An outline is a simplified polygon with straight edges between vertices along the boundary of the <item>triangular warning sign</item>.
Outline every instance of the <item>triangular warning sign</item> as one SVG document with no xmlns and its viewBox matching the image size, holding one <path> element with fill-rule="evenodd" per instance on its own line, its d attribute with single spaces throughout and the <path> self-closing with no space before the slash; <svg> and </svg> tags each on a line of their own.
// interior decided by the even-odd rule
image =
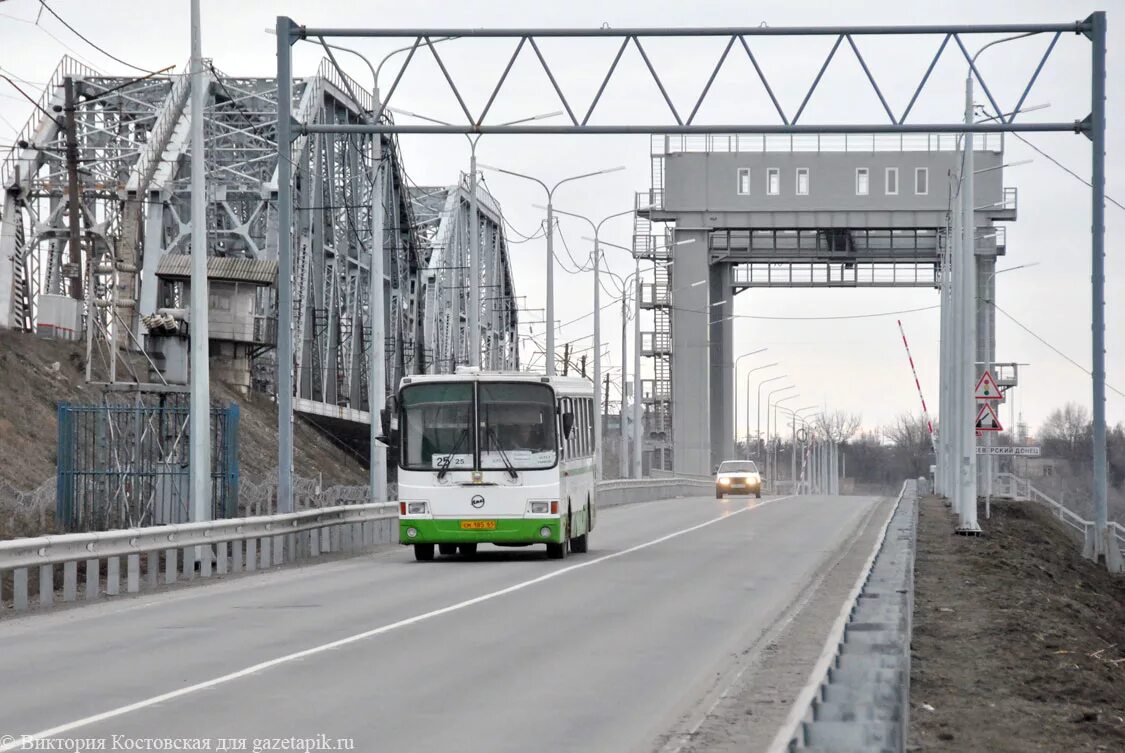
<svg viewBox="0 0 1125 753">
<path fill-rule="evenodd" d="M 980 406 L 976 419 L 975 427 L 978 432 L 991 431 L 998 432 L 1003 431 L 998 416 L 991 403 L 985 403 Z"/>
<path fill-rule="evenodd" d="M 1002 394 L 995 380 L 989 371 L 984 371 L 978 380 L 974 392 L 974 398 L 977 400 L 998 400 L 1003 398 Z"/>
</svg>

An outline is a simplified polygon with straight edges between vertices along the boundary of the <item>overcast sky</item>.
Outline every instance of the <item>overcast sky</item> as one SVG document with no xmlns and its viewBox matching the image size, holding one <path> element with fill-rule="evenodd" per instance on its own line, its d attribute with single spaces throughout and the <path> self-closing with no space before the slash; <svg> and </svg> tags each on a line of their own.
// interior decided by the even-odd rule
<svg viewBox="0 0 1125 753">
<path fill-rule="evenodd" d="M 810 2 L 575 0 L 531 3 L 488 0 L 385 2 L 276 2 L 203 0 L 204 52 L 227 75 L 274 76 L 276 40 L 264 31 L 283 13 L 308 26 L 467 27 L 498 26 L 573 27 L 982 23 L 1061 22 L 1084 18 L 1095 6 L 1073 2 Z M 744 359 L 741 368 L 777 360 L 801 393 L 788 406 L 821 405 L 860 413 L 867 428 L 883 424 L 920 407 L 894 315 L 857 319 L 806 319 L 892 312 L 936 305 L 936 290 L 750 290 L 736 298 L 737 315 L 794 319 L 741 319 L 735 325 L 736 354 L 767 346 L 764 356 Z M 1019 220 L 1008 227 L 1008 254 L 997 266 L 1037 265 L 997 276 L 997 303 L 1020 323 L 1083 366 L 1090 366 L 1090 206 L 1088 188 L 1026 146 L 1009 138 L 1007 161 L 1034 160 L 1006 171 L 1005 184 L 1019 188 Z M 646 136 L 488 137 L 480 141 L 479 160 L 535 175 L 550 183 L 572 174 L 621 165 L 627 170 L 562 187 L 556 196 L 556 206 L 597 218 L 632 207 L 633 193 L 649 187 L 649 141 Z M 49 1 L 54 9 L 91 40 L 128 63 L 151 69 L 184 64 L 189 55 L 188 2 Z M 110 75 L 130 71 L 89 46 L 44 12 L 36 28 L 38 1 L 0 1 L 0 67 L 7 74 L 41 85 L 67 52 Z M 1034 432 L 1050 410 L 1068 399 L 1090 406 L 1090 378 L 1000 313 L 997 318 L 997 360 L 1024 362 L 1016 407 Z M 1032 120 L 1073 121 L 1089 113 L 1089 43 L 1065 34 L 1026 103 L 1051 105 L 1026 117 Z M 854 58 L 840 50 L 802 122 L 877 122 L 885 116 Z M 805 38 L 800 40 L 754 40 L 755 53 L 787 112 L 794 112 L 834 40 Z M 859 45 L 894 110 L 902 111 L 940 40 L 916 37 L 906 41 L 860 38 Z M 644 44 L 678 108 L 689 110 L 722 49 L 722 40 L 693 40 L 687 43 L 651 41 Z M 670 122 L 670 117 L 638 54 L 627 52 L 594 120 L 607 123 Z M 776 122 L 776 116 L 759 85 L 748 86 L 749 64 L 733 56 L 698 116 L 703 122 Z M 1108 375 L 1110 385 L 1125 391 L 1125 265 L 1121 257 L 1122 209 L 1107 206 Z M 452 41 L 438 48 L 472 109 L 480 109 L 515 43 L 502 39 L 486 44 Z M 585 108 L 619 43 L 546 40 L 540 46 L 563 85 Z M 1117 1 L 1101 5 L 1109 12 L 1107 193 L 1125 203 L 1125 183 L 1121 171 L 1123 109 L 1115 72 L 1125 70 L 1125 17 Z M 464 136 L 406 136 L 401 139 L 407 171 L 418 184 L 451 184 L 467 166 L 468 147 Z M 1041 36 L 996 47 L 981 57 L 981 68 L 1002 108 L 1011 109 L 1048 41 Z M 488 120 L 499 122 L 561 109 L 533 57 L 521 56 Z M 432 61 L 421 59 L 405 77 L 391 104 L 448 121 L 461 112 Z M 963 109 L 964 62 L 949 49 L 910 118 L 913 122 L 954 121 Z M 902 315 L 928 405 L 936 414 L 939 316 L 936 308 Z M 531 234 L 542 220 L 542 190 L 525 181 L 486 172 L 487 182 L 515 229 Z M 517 288 L 530 309 L 542 309 L 545 246 L 537 240 L 512 246 Z M 1033 143 L 1086 179 L 1090 173 L 1090 142 L 1071 133 L 1029 136 Z M 558 271 L 557 320 L 567 321 L 591 310 L 591 278 Z M 0 81 L 0 144 L 8 144 L 30 114 L 30 106 Z M 616 307 L 602 319 L 610 367 L 620 367 L 620 321 Z M 585 224 L 563 219 L 562 234 L 579 262 L 589 254 Z M 294 76 L 314 74 L 320 56 L 313 44 L 296 46 Z M 602 237 L 630 246 L 629 218 L 608 223 Z M 607 266 L 624 276 L 634 268 L 627 252 L 608 249 Z M 561 331 L 558 344 L 591 334 L 589 317 Z M 1109 421 L 1125 420 L 1125 398 L 1109 390 Z M 352 39 L 375 62 L 394 46 Z M 364 65 L 344 62 L 359 81 L 370 81 Z M 385 91 L 398 67 L 388 63 L 380 81 Z M 524 319 L 539 320 L 543 314 L 530 310 Z"/>
</svg>

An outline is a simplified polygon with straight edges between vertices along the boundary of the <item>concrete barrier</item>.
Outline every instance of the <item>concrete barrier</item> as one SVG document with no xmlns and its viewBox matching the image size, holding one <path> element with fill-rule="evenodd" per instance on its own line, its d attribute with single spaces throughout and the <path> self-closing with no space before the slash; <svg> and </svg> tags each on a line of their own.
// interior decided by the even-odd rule
<svg viewBox="0 0 1125 753">
<path fill-rule="evenodd" d="M 903 486 L 894 509 L 883 530 L 877 547 L 838 619 L 806 687 L 798 697 L 789 718 L 769 749 L 769 753 L 808 751 L 881 751 L 897 753 L 905 752 L 909 718 L 910 643 L 914 597 L 913 569 L 917 524 L 917 481 L 908 479 Z"/>
<path fill-rule="evenodd" d="M 662 478 L 658 479 L 606 481 L 599 483 L 597 489 L 597 505 L 601 508 L 682 497 L 710 496 L 714 491 L 714 482 L 695 479 L 679 478 Z"/>
</svg>

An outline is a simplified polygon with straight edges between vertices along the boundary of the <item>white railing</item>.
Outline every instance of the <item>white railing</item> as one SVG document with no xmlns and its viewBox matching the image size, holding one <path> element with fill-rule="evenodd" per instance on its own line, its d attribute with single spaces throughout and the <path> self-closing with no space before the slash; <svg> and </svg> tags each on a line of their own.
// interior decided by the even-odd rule
<svg viewBox="0 0 1125 753">
<path fill-rule="evenodd" d="M 1055 516 L 1070 528 L 1085 535 L 1094 524 L 1034 486 L 1029 480 L 1010 473 L 996 473 L 993 478 L 993 497 L 1004 497 L 1019 501 L 1029 501 L 1038 503 L 1050 508 Z M 1125 526 L 1111 521 L 1110 526 L 1121 549 L 1125 552 Z"/>
<path fill-rule="evenodd" d="M 957 133 L 905 133 L 899 134 L 682 134 L 656 135 L 652 136 L 651 151 L 653 156 L 689 152 L 724 152 L 728 153 L 751 152 L 888 152 L 953 151 L 959 148 Z M 1003 152 L 1003 134 L 985 133 L 974 136 L 974 151 Z"/>
<path fill-rule="evenodd" d="M 141 555 L 146 555 L 145 585 L 155 589 L 163 571 L 163 583 L 172 584 L 181 576 L 187 579 L 195 578 L 197 564 L 199 577 L 253 570 L 330 552 L 347 551 L 393 539 L 390 521 L 397 519 L 397 503 L 384 502 L 321 508 L 285 514 L 88 533 L 55 535 L 0 541 L 0 586 L 11 574 L 13 606 L 19 611 L 29 606 L 29 570 L 38 569 L 38 605 L 49 606 L 54 602 L 56 586 L 56 566 L 63 565 L 62 600 L 77 600 L 78 565 L 84 562 L 85 598 L 92 601 L 103 593 L 116 596 L 121 590 L 121 557 L 126 558 L 126 591 L 132 593 L 141 590 Z M 376 528 L 384 520 L 385 535 Z M 0 592 L 0 606 L 8 597 Z"/>
</svg>

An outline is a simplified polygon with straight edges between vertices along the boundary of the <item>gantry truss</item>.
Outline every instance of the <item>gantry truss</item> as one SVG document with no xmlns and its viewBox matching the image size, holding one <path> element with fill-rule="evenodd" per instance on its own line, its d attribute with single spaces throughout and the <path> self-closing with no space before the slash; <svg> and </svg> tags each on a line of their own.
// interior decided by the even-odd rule
<svg viewBox="0 0 1125 753">
<path fill-rule="evenodd" d="M 0 326 L 33 331 L 45 322 L 44 296 L 78 298 L 79 325 L 89 320 L 93 379 L 145 381 L 123 352 L 143 347 L 142 318 L 160 309 L 186 306 L 182 287 L 158 281 L 155 271 L 164 255 L 191 253 L 190 76 L 185 73 L 134 78 L 105 75 L 64 57 L 2 167 L 3 209 L 0 242 Z M 382 234 L 385 304 L 386 383 L 390 387 L 406 374 L 448 369 L 467 360 L 467 296 L 461 294 L 470 231 L 463 180 L 450 189 L 411 189 L 395 135 L 381 134 L 383 170 L 371 170 L 372 135 L 298 135 L 289 151 L 293 214 L 293 372 L 297 410 L 367 423 L 373 195 L 383 196 Z M 278 260 L 277 80 L 227 75 L 205 60 L 205 119 L 208 255 L 238 259 Z M 480 319 L 491 365 L 515 367 L 516 318 L 514 292 L 499 204 L 480 188 L 481 274 L 487 290 Z M 370 93 L 325 60 L 315 76 L 293 81 L 292 116 L 301 125 L 369 123 L 374 106 Z M 251 357 L 255 386 L 271 392 L 276 381 L 277 294 L 271 285 L 258 292 Z M 79 202 L 76 225 L 71 228 L 69 167 L 76 167 Z M 73 108 L 73 144 L 67 159 L 68 80 Z M 376 173 L 382 190 L 374 192 Z"/>
</svg>

